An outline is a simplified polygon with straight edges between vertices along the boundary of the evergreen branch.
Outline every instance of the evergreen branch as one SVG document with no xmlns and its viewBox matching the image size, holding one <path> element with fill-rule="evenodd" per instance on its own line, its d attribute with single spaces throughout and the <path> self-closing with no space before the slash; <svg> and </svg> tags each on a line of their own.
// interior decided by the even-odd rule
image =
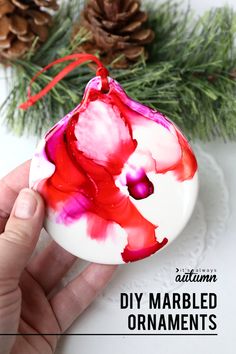
<svg viewBox="0 0 236 354">
<path fill-rule="evenodd" d="M 235 94 L 236 82 L 235 78 L 236 58 L 235 48 L 236 16 L 233 10 L 228 7 L 212 10 L 195 20 L 190 10 L 181 13 L 178 3 L 169 1 L 163 4 L 149 4 L 149 26 L 155 31 L 156 37 L 149 49 L 150 57 L 146 63 L 142 61 L 127 69 L 119 70 L 110 68 L 111 76 L 118 80 L 131 97 L 162 112 L 179 125 L 190 138 L 211 139 L 219 136 L 225 139 L 234 139 L 236 135 L 236 105 Z M 71 33 L 73 26 L 79 15 L 77 0 L 72 0 L 69 4 L 65 3 L 56 17 L 48 40 L 34 55 L 33 51 L 23 60 L 18 60 L 12 64 L 15 69 L 13 87 L 1 110 L 9 127 L 20 134 L 24 131 L 35 134 L 40 135 L 44 132 L 80 102 L 86 84 L 94 75 L 90 68 L 83 66 L 77 69 L 65 77 L 48 95 L 27 111 L 23 112 L 17 109 L 18 105 L 26 99 L 27 87 L 33 75 L 45 65 L 58 57 L 70 54 L 82 42 L 87 40 L 89 33 L 82 29 L 72 41 Z M 41 75 L 33 86 L 35 92 L 40 91 L 55 75 L 64 66 L 60 65 Z"/>
</svg>

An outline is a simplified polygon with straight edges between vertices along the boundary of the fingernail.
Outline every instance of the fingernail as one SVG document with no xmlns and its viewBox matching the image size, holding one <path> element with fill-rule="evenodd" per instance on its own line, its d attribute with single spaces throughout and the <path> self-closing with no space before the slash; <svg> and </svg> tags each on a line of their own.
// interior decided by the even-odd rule
<svg viewBox="0 0 236 354">
<path fill-rule="evenodd" d="M 24 219 L 29 219 L 33 217 L 36 210 L 37 205 L 37 201 L 33 194 L 30 190 L 23 190 L 19 193 L 15 206 L 15 211 L 14 213 L 17 218 Z"/>
</svg>

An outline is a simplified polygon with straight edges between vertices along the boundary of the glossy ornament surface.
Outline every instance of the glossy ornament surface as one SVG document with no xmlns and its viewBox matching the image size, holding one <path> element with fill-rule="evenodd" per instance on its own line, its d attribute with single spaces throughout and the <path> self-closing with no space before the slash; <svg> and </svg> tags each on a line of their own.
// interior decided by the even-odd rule
<svg viewBox="0 0 236 354">
<path fill-rule="evenodd" d="M 176 238 L 186 224 L 194 208 L 198 187 L 197 164 L 196 159 L 186 139 L 175 125 L 162 114 L 129 98 L 119 84 L 109 77 L 109 92 L 103 93 L 101 89 L 101 77 L 95 77 L 88 84 L 81 104 L 56 124 L 41 141 L 32 160 L 30 175 L 30 186 L 42 195 L 46 203 L 47 211 L 45 227 L 51 236 L 65 249 L 79 257 L 94 262 L 110 264 L 126 263 L 148 257 L 168 244 Z"/>
</svg>

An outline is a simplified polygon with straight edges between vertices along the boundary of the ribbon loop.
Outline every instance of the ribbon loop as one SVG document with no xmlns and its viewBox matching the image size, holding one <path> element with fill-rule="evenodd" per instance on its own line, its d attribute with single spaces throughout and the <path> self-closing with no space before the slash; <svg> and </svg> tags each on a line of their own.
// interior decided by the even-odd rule
<svg viewBox="0 0 236 354">
<path fill-rule="evenodd" d="M 97 69 L 96 76 L 100 76 L 101 78 L 102 84 L 101 88 L 102 92 L 107 93 L 109 90 L 109 85 L 108 78 L 109 72 L 106 67 L 102 66 Z"/>
<path fill-rule="evenodd" d="M 102 83 L 101 88 L 102 92 L 107 93 L 109 90 L 109 83 L 108 79 L 109 71 L 103 65 L 99 59 L 93 55 L 85 53 L 79 54 L 72 54 L 58 59 L 49 64 L 45 67 L 36 73 L 30 82 L 28 90 L 28 100 L 20 105 L 19 108 L 25 110 L 29 108 L 29 107 L 33 105 L 44 96 L 61 80 L 70 72 L 80 65 L 88 61 L 92 61 L 96 63 L 98 67 L 96 75 L 101 77 L 101 81 Z M 49 84 L 38 93 L 31 97 L 31 87 L 33 83 L 41 74 L 49 69 L 55 65 L 69 60 L 73 60 L 73 62 L 69 64 L 58 73 L 52 80 Z"/>
</svg>

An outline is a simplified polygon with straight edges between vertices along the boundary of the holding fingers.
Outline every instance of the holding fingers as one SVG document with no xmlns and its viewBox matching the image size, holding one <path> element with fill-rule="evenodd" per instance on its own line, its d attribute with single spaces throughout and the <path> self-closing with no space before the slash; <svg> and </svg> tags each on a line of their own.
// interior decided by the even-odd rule
<svg viewBox="0 0 236 354">
<path fill-rule="evenodd" d="M 85 270 L 62 289 L 49 298 L 49 294 L 58 284 L 77 258 L 63 249 L 53 241 L 40 253 L 32 259 L 32 254 L 36 246 L 43 223 L 44 215 L 44 203 L 39 194 L 27 188 L 29 169 L 29 161 L 16 169 L 0 181 L 0 321 L 0 354 L 6 354 L 12 352 L 16 354 L 28 353 L 32 354 L 40 352 L 50 354 L 54 352 L 60 334 L 68 329 L 77 318 L 90 304 L 109 281 L 114 273 L 116 266 L 89 264 Z M 20 333 L 20 336 L 14 336 L 14 333 Z M 12 335 L 4 336 L 4 332 Z"/>
</svg>

